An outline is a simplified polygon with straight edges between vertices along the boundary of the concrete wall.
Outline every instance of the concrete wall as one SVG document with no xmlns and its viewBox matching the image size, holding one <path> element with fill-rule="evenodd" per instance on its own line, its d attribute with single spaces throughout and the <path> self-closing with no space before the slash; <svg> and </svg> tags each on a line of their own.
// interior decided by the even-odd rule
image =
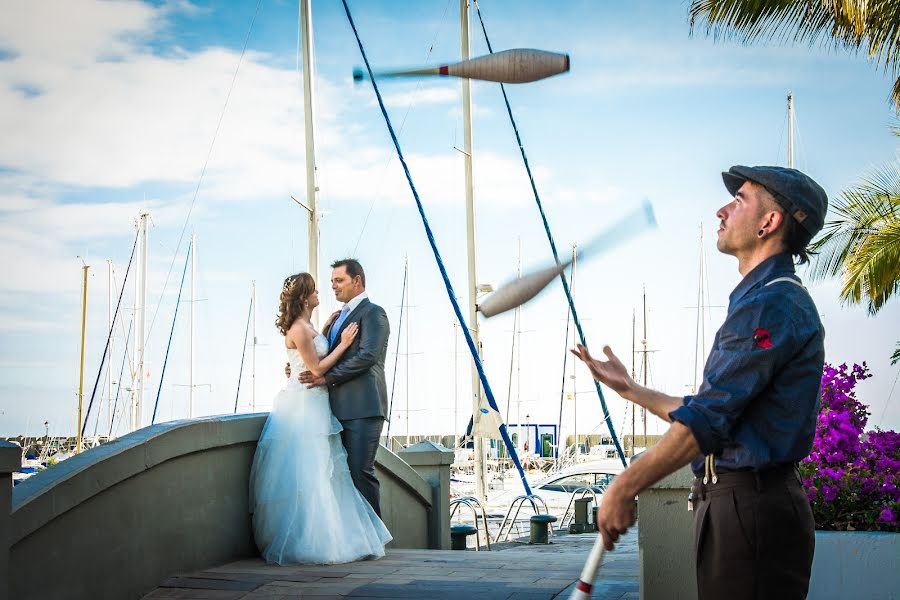
<svg viewBox="0 0 900 600">
<path fill-rule="evenodd" d="M 687 498 L 693 478 L 689 467 L 685 467 L 660 481 L 640 494 L 638 500 L 640 575 L 640 586 L 641 600 L 697 600 L 695 563 L 693 553 L 693 512 L 687 511 Z"/>
<path fill-rule="evenodd" d="M 687 497 L 693 477 L 686 466 L 642 493 L 638 500 L 641 600 L 695 600 L 697 596 L 693 547 L 693 512 L 687 511 Z M 835 600 L 849 598 L 900 598 L 900 534 L 871 532 L 840 532 L 818 531 L 808 596 L 810 600 Z"/>
<path fill-rule="evenodd" d="M 171 574 L 200 569 L 258 554 L 253 541 L 248 504 L 249 468 L 266 414 L 206 418 L 168 423 L 148 427 L 71 458 L 23 482 L 12 490 L 11 505 L 0 494 L 0 576 L 6 567 L 10 576 L 0 578 L 0 600 L 8 593 L 10 598 L 139 598 Z M 397 456 L 380 447 L 376 467 L 381 483 L 386 525 L 394 535 L 394 547 L 442 547 L 442 541 L 428 534 L 434 529 L 433 487 Z M 0 483 L 9 491 L 10 477 L 3 472 L 5 449 L 0 447 Z"/>
<path fill-rule="evenodd" d="M 21 468 L 22 460 L 22 449 L 18 446 L 7 441 L 0 441 L 0 600 L 9 600 L 9 548 L 11 529 L 11 518 L 10 511 L 12 491 L 12 473 L 17 471 Z"/>
<path fill-rule="evenodd" d="M 816 545 L 808 598 L 812 600 L 838 600 L 848 598 L 900 599 L 900 534 L 875 532 L 844 532 L 816 531 Z"/>
</svg>

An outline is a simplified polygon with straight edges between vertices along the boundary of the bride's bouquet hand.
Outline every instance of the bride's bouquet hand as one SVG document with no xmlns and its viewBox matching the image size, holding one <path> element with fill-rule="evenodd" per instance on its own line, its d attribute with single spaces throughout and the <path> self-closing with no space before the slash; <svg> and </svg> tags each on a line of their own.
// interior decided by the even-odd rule
<svg viewBox="0 0 900 600">
<path fill-rule="evenodd" d="M 341 343 L 345 348 L 350 346 L 350 345 L 357 335 L 359 331 L 358 324 L 354 322 L 346 326 L 341 333 Z"/>
</svg>

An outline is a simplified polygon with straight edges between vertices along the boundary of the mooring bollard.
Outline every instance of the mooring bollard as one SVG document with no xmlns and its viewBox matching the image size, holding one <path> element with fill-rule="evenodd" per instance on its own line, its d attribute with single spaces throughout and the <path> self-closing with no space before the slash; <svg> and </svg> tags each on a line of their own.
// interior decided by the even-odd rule
<svg viewBox="0 0 900 600">
<path fill-rule="evenodd" d="M 461 524 L 450 527 L 451 543 L 451 550 L 467 550 L 467 537 L 470 535 L 476 534 L 477 530 L 474 526 Z"/>
<path fill-rule="evenodd" d="M 529 544 L 549 544 L 548 533 L 549 528 L 553 522 L 557 521 L 557 517 L 547 514 L 537 514 L 530 517 L 530 537 Z"/>
</svg>

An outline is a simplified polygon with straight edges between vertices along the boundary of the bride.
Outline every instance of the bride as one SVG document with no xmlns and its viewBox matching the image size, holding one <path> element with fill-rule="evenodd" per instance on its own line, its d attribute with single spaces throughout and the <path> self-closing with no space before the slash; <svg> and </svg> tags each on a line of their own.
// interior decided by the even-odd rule
<svg viewBox="0 0 900 600">
<path fill-rule="evenodd" d="M 353 484 L 340 434 L 342 427 L 330 410 L 328 392 L 322 387 L 308 389 L 295 378 L 288 378 L 285 388 L 278 393 L 259 440 L 250 475 L 250 506 L 256 543 L 266 562 L 279 564 L 302 563 L 330 564 L 384 556 L 384 547 L 392 538 L 381 520 Z M 307 272 L 286 278 L 281 294 L 277 326 L 284 337 L 292 373 L 308 370 L 317 375 L 325 374 L 348 348 L 358 332 L 357 324 L 349 324 L 342 333 L 340 343 L 328 354 L 328 340 L 314 329 L 310 321 L 312 312 L 319 304 L 315 280 Z"/>
</svg>

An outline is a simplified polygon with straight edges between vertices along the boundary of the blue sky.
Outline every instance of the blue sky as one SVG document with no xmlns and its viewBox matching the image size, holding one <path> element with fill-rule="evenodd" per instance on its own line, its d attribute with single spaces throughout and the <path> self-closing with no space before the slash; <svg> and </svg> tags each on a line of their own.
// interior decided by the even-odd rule
<svg viewBox="0 0 900 600">
<path fill-rule="evenodd" d="M 75 432 L 82 256 L 90 266 L 86 391 L 89 398 L 106 338 L 108 258 L 121 284 L 140 209 L 151 212 L 150 308 L 156 319 L 149 335 L 146 423 L 155 397 L 186 247 L 177 243 L 184 224 L 198 237 L 197 374 L 198 415 L 232 411 L 252 280 L 257 286 L 256 408 L 264 411 L 283 380 L 283 343 L 273 326 L 281 280 L 307 266 L 305 215 L 289 197 L 305 195 L 301 77 L 296 69 L 297 7 L 293 2 L 262 0 L 189 220 L 188 214 L 257 3 L 60 1 L 5 7 L 0 30 L 0 223 L 4 261 L 0 281 L 0 434 L 42 433 L 45 420 L 56 435 Z M 715 210 L 728 200 L 719 173 L 733 164 L 786 164 L 786 94 L 793 90 L 797 117 L 797 162 L 835 197 L 875 166 L 896 159 L 889 77 L 860 57 L 809 47 L 743 46 L 688 32 L 687 3 L 505 2 L 485 0 L 481 6 L 494 49 L 530 47 L 571 53 L 571 73 L 507 89 L 559 248 L 587 240 L 647 197 L 655 204 L 659 229 L 578 266 L 574 293 L 591 346 L 608 343 L 630 364 L 632 314 L 647 287 L 652 384 L 672 394 L 685 394 L 693 381 L 700 226 L 705 231 L 710 305 L 723 305 L 739 278 L 735 261 L 714 251 Z M 318 155 L 323 263 L 355 252 L 367 269 L 371 298 L 387 308 L 394 329 L 387 364 L 389 380 L 394 370 L 404 256 L 409 256 L 411 308 L 400 339 L 393 432 L 405 433 L 407 413 L 412 433 L 449 433 L 468 419 L 468 356 L 454 360 L 453 314 L 370 87 L 352 84 L 350 74 L 362 61 L 339 1 L 314 2 Z M 465 294 L 465 217 L 462 184 L 460 83 L 452 80 L 383 81 L 382 90 L 455 288 Z M 526 268 L 546 264 L 551 257 L 496 84 L 473 84 L 479 281 L 498 284 L 514 276 L 519 239 Z M 511 367 L 512 317 L 498 317 L 482 324 L 486 368 L 502 412 L 512 398 L 511 418 L 554 423 L 559 413 L 566 307 L 558 284 L 523 310 L 521 365 Z M 386 68 L 456 60 L 459 56 L 458 1 L 354 2 L 350 5 L 373 66 Z M 860 398 L 872 407 L 870 423 L 895 430 L 900 424 L 897 391 L 887 404 L 899 369 L 887 363 L 900 329 L 900 303 L 894 302 L 875 318 L 837 303 L 837 280 L 810 285 L 827 331 L 826 348 L 829 362 L 868 361 L 876 376 L 860 385 Z M 187 415 L 187 305 L 181 305 L 158 413 L 163 420 Z M 598 429 L 601 411 L 585 370 L 575 371 L 579 433 Z M 725 310 L 711 307 L 705 316 L 706 350 Z M 617 429 L 625 422 L 622 400 L 606 393 Z M 473 17 L 473 55 L 487 53 L 477 18 Z M 88 431 L 108 429 L 106 399 L 98 421 L 95 407 Z M 576 402 L 564 401 L 564 433 L 571 433 Z M 250 378 L 242 384 L 238 410 L 251 410 Z M 124 334 L 117 326 L 113 366 L 119 367 Z M 126 328 L 134 295 L 129 285 L 124 296 Z M 325 286 L 323 308 L 334 306 Z"/>
</svg>

